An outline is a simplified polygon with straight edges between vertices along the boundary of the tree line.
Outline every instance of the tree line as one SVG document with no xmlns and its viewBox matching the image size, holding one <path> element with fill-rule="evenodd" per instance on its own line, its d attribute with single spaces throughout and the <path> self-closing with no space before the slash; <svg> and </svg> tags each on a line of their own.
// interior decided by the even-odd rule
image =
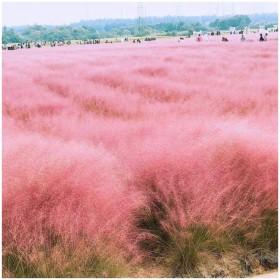
<svg viewBox="0 0 280 280">
<path fill-rule="evenodd" d="M 2 44 L 13 43 L 21 43 L 29 41 L 35 42 L 40 41 L 80 40 L 108 38 L 114 38 L 127 37 L 131 36 L 136 37 L 153 35 L 170 36 L 183 36 L 192 35 L 194 31 L 228 30 L 232 26 L 238 29 L 244 29 L 244 27 L 252 23 L 250 18 L 244 15 L 234 16 L 235 17 L 219 18 L 213 16 L 191 17 L 184 17 L 180 16 L 176 17 L 169 16 L 163 17 L 149 17 L 144 19 L 144 24 L 139 26 L 137 19 L 103 19 L 84 21 L 67 25 L 59 26 L 46 26 L 36 24 L 31 26 L 11 27 L 2 27 Z M 270 17 L 272 21 L 277 19 L 273 13 Z M 265 19 L 268 20 L 270 16 L 266 15 Z M 260 16 L 256 18 L 259 20 L 263 17 Z"/>
</svg>

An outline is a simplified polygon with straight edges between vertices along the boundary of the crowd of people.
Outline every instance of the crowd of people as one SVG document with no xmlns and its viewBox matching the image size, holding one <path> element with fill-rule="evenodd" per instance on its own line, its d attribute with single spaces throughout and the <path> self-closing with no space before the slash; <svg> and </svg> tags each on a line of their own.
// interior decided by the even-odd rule
<svg viewBox="0 0 280 280">
<path fill-rule="evenodd" d="M 49 42 L 45 41 L 37 42 L 30 42 L 28 41 L 24 43 L 7 44 L 3 44 L 2 46 L 2 50 L 8 50 L 25 49 L 29 49 L 34 47 L 37 48 L 41 48 L 47 46 L 55 47 L 56 46 L 70 45 L 71 43 L 71 41 L 53 41 Z"/>
<path fill-rule="evenodd" d="M 195 40 L 198 42 L 200 42 L 204 40 L 209 41 L 208 34 L 209 33 L 205 33 L 203 37 L 202 36 L 200 33 L 196 36 Z M 260 42 L 267 41 L 268 39 L 268 33 L 265 33 L 264 37 L 262 33 L 260 33 L 260 37 L 259 40 Z M 244 36 L 243 32 L 239 32 L 240 35 L 241 33 L 241 39 L 240 37 L 241 42 L 242 42 L 246 41 L 246 37 Z M 227 37 L 223 36 L 222 37 L 222 42 L 227 42 L 230 40 Z M 217 31 L 216 34 L 217 36 L 218 34 L 220 35 L 221 33 Z M 179 40 L 180 41 L 184 38 L 180 37 Z M 213 33 L 211 33 L 211 36 L 213 36 Z M 279 30 L 275 31 L 278 32 L 278 31 Z M 230 34 L 232 34 L 231 32 Z"/>
<path fill-rule="evenodd" d="M 268 34 L 267 33 L 263 36 L 261 33 L 260 36 L 259 41 L 263 42 L 261 41 L 267 41 Z"/>
<path fill-rule="evenodd" d="M 261 41 L 267 41 L 268 36 L 268 32 L 267 34 L 266 32 L 264 37 L 262 33 L 260 35 L 259 41 L 263 42 Z M 244 35 L 242 34 L 241 38 L 241 42 L 247 41 L 246 40 L 246 39 Z"/>
<path fill-rule="evenodd" d="M 55 47 L 60 46 L 71 45 L 73 42 L 70 40 L 67 41 L 63 40 L 59 40 L 57 41 L 53 41 L 47 42 L 49 41 L 35 42 L 18 43 L 10 44 L 2 44 L 2 50 L 11 50 L 24 49 L 37 48 L 41 48 L 46 46 Z M 92 44 L 100 44 L 102 40 L 98 39 L 88 39 L 84 40 L 77 41 L 73 44 L 83 45 Z M 125 39 L 120 39 L 110 40 L 106 39 L 103 43 L 114 43 L 129 42 L 129 38 L 123 38 Z M 154 41 L 157 39 L 154 37 L 147 37 L 142 40 L 146 41 Z M 133 43 L 141 43 L 141 39 L 131 39 Z"/>
</svg>

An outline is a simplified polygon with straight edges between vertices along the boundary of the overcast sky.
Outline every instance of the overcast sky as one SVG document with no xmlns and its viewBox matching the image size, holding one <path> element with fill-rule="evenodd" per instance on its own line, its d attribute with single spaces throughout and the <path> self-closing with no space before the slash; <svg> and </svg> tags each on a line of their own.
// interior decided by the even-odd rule
<svg viewBox="0 0 280 280">
<path fill-rule="evenodd" d="M 69 2 L 71 3 L 64 2 L 60 3 L 54 2 L 13 3 L 5 2 L 2 5 L 2 25 L 11 26 L 39 24 L 58 25 L 63 24 L 67 24 L 85 19 L 85 20 L 103 18 L 137 18 L 138 2 L 115 2 L 111 3 L 91 2 Z M 188 16 L 211 15 L 244 14 L 278 12 L 277 2 L 258 2 L 234 3 L 226 2 L 199 3 L 167 2 L 161 3 L 157 2 L 151 3 L 142 2 L 142 14 L 148 16 L 162 16 L 169 15 Z"/>
</svg>

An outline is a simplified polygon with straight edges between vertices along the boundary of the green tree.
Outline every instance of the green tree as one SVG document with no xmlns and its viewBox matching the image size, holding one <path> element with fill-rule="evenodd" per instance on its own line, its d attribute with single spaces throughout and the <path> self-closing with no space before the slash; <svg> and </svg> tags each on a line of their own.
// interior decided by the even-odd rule
<svg viewBox="0 0 280 280">
<path fill-rule="evenodd" d="M 248 16 L 244 15 L 238 15 L 236 16 L 224 19 L 218 19 L 213 22 L 210 23 L 210 27 L 222 30 L 227 30 L 231 27 L 235 27 L 238 29 L 245 29 L 243 28 L 251 23 L 251 22 L 250 18 Z"/>
<path fill-rule="evenodd" d="M 3 44 L 12 43 L 20 43 L 24 41 L 24 39 L 13 29 L 9 29 L 5 27 L 2 30 L 2 42 Z"/>
</svg>

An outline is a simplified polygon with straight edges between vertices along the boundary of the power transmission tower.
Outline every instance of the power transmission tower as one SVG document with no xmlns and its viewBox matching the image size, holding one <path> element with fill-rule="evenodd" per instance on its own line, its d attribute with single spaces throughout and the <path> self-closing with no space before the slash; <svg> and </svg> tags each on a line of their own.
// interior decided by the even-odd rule
<svg viewBox="0 0 280 280">
<path fill-rule="evenodd" d="M 235 16 L 235 3 L 232 2 L 231 11 L 231 15 L 234 16 Z"/>
<path fill-rule="evenodd" d="M 143 30 L 144 26 L 144 19 L 145 13 L 146 11 L 144 10 L 143 3 L 137 3 L 137 12 L 138 18 L 137 20 L 138 30 Z"/>
<path fill-rule="evenodd" d="M 216 7 L 216 16 L 218 17 L 219 16 L 220 8 L 220 4 L 221 3 L 217 2 Z"/>
<path fill-rule="evenodd" d="M 181 15 L 182 9 L 182 4 L 180 3 L 176 3 L 175 6 L 175 15 L 176 17 Z"/>
<path fill-rule="evenodd" d="M 89 13 L 88 2 L 85 2 L 85 10 L 86 20 L 89 20 Z"/>
<path fill-rule="evenodd" d="M 224 2 L 217 2 L 216 7 L 216 16 L 220 17 L 218 16 L 220 16 L 224 17 L 226 13 L 226 9 L 225 4 Z"/>
</svg>

